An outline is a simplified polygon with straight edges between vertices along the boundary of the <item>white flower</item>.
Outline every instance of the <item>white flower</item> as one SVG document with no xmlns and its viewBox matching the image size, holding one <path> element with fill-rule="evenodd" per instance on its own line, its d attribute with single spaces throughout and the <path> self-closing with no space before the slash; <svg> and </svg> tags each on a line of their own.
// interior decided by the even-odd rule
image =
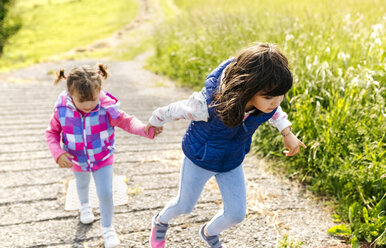
<svg viewBox="0 0 386 248">
<path fill-rule="evenodd" d="M 358 86 L 359 80 L 358 76 L 354 78 L 353 77 L 352 83 L 354 86 Z"/>
<path fill-rule="evenodd" d="M 376 24 L 372 26 L 373 32 L 378 32 L 378 33 L 382 32 L 383 28 L 383 25 L 381 24 Z"/>
<path fill-rule="evenodd" d="M 376 38 L 374 42 L 376 45 L 381 46 L 382 46 L 382 43 L 380 39 L 378 38 Z"/>
<path fill-rule="evenodd" d="M 376 39 L 381 36 L 381 34 L 383 30 L 383 25 L 381 24 L 376 24 L 372 26 L 372 29 L 373 31 L 370 36 L 371 39 Z"/>
<path fill-rule="evenodd" d="M 285 38 L 285 41 L 288 41 L 294 39 L 294 36 L 291 34 L 287 34 Z"/>
</svg>

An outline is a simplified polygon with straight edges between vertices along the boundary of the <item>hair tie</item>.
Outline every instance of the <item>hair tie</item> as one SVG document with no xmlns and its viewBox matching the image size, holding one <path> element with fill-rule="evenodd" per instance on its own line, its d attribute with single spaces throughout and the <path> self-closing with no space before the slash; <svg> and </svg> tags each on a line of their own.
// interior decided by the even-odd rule
<svg viewBox="0 0 386 248">
<path fill-rule="evenodd" d="M 101 71 L 100 70 L 96 73 L 101 74 Z"/>
</svg>

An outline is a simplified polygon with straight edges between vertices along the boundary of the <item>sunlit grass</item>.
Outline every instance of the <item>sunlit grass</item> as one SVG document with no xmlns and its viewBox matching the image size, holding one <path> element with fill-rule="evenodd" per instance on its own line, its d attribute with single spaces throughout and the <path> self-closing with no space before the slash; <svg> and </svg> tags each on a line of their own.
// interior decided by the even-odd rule
<svg viewBox="0 0 386 248">
<path fill-rule="evenodd" d="M 89 51 L 80 53 L 76 53 L 59 57 L 66 59 L 100 58 L 106 58 L 112 60 L 126 61 L 134 59 L 140 54 L 152 52 L 153 48 L 152 39 L 154 28 L 160 21 L 175 15 L 171 6 L 174 4 L 172 0 L 148 0 L 147 4 L 153 8 L 149 11 L 152 13 L 146 13 L 146 18 L 141 18 L 138 24 L 134 26 L 129 30 L 121 35 L 119 45 L 115 47 L 109 47 L 96 49 L 95 51 Z"/>
<path fill-rule="evenodd" d="M 50 58 L 50 56 L 62 53 L 77 47 L 81 47 L 90 44 L 91 42 L 108 36 L 127 25 L 130 21 L 134 19 L 138 12 L 138 2 L 134 0 L 113 0 L 108 2 L 100 0 L 74 0 L 70 1 L 60 0 L 38 0 L 26 1 L 18 0 L 13 11 L 21 16 L 23 24 L 22 29 L 14 36 L 9 41 L 0 60 L 0 69 L 4 70 L 21 67 L 46 60 Z"/>
</svg>

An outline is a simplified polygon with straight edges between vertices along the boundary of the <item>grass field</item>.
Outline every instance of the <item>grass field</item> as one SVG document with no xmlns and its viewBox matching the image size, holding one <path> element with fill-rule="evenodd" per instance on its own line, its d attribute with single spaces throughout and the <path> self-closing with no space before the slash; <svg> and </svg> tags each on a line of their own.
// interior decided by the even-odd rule
<svg viewBox="0 0 386 248">
<path fill-rule="evenodd" d="M 385 58 L 386 30 L 386 6 L 382 0 L 361 1 L 357 0 L 298 0 L 294 1 L 274 0 L 239 1 L 223 0 L 178 0 L 174 1 L 180 11 L 174 17 L 159 25 L 154 38 L 155 54 L 149 61 L 148 66 L 153 70 L 177 80 L 180 84 L 199 90 L 209 72 L 224 60 L 234 55 L 242 48 L 256 41 L 269 42 L 278 44 L 290 60 L 295 79 L 294 87 L 287 95 L 286 100 L 282 105 L 292 122 L 295 133 L 309 146 L 294 158 L 285 158 L 281 152 L 283 148 L 282 137 L 267 124 L 259 128 L 254 140 L 254 151 L 272 159 L 274 165 L 289 175 L 310 186 L 313 191 L 332 200 L 337 211 L 336 220 L 346 222 L 328 231 L 332 234 L 342 235 L 350 239 L 353 247 L 359 247 L 360 242 L 372 242 L 378 246 L 386 245 L 386 181 L 385 136 L 386 63 Z"/>
<path fill-rule="evenodd" d="M 7 70 L 24 66 L 40 62 L 47 59 L 51 56 L 56 55 L 77 47 L 81 47 L 87 45 L 93 41 L 109 36 L 113 33 L 122 28 L 135 18 L 138 13 L 138 2 L 135 0 L 113 0 L 108 2 L 100 0 L 16 0 L 15 7 L 11 10 L 22 18 L 23 28 L 13 37 L 9 41 L 0 60 L 0 70 Z"/>
<path fill-rule="evenodd" d="M 268 125 L 261 126 L 254 137 L 253 151 L 270 159 L 274 168 L 308 185 L 311 190 L 330 199 L 337 212 L 336 218 L 337 226 L 328 231 L 332 234 L 347 237 L 355 248 L 362 242 L 373 243 L 377 248 L 386 245 L 386 183 L 385 132 L 386 66 L 385 55 L 386 33 L 386 6 L 383 0 L 253 0 L 159 0 L 160 8 L 164 14 L 164 22 L 156 23 L 156 30 L 153 37 L 145 30 L 134 30 L 115 51 L 106 50 L 87 55 L 92 57 L 109 55 L 113 59 L 128 60 L 148 49 L 154 48 L 155 54 L 149 59 L 147 67 L 156 72 L 177 80 L 180 84 L 198 90 L 202 88 L 205 77 L 222 61 L 237 54 L 240 49 L 256 41 L 277 43 L 289 59 L 294 76 L 294 85 L 282 105 L 293 124 L 294 133 L 309 146 L 295 157 L 287 158 L 282 155 L 283 146 L 280 134 Z M 98 39 L 107 37 L 130 22 L 138 12 L 138 2 L 134 0 L 113 0 L 108 2 L 100 0 L 17 0 L 13 11 L 22 17 L 23 26 L 19 33 L 10 39 L 0 60 L 0 71 L 16 68 L 47 60 L 53 56 L 77 47 L 82 47 Z"/>
</svg>

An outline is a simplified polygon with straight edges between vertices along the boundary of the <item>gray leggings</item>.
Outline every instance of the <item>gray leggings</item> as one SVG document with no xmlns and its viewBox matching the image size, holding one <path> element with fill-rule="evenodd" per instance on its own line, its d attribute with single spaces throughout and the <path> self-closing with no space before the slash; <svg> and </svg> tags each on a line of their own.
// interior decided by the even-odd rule
<svg viewBox="0 0 386 248">
<path fill-rule="evenodd" d="M 246 187 L 243 169 L 242 165 L 228 172 L 215 172 L 204 169 L 196 165 L 190 160 L 188 158 L 184 157 L 182 161 L 179 191 L 177 197 L 169 201 L 159 215 L 161 223 L 167 223 L 174 218 L 180 215 L 190 213 L 198 200 L 205 184 L 214 175 L 221 192 L 223 203 L 223 209 L 216 214 L 207 225 L 207 231 L 209 235 L 218 235 L 223 231 L 242 221 L 245 217 L 246 213 Z"/>
<path fill-rule="evenodd" d="M 114 208 L 113 203 L 112 183 L 113 175 L 113 165 L 109 165 L 101 168 L 96 171 L 92 172 L 96 188 L 98 198 L 99 202 L 101 219 L 102 227 L 107 227 L 111 226 Z M 89 203 L 89 185 L 91 172 L 74 172 L 76 180 L 77 191 L 79 199 L 81 203 Z"/>
</svg>

